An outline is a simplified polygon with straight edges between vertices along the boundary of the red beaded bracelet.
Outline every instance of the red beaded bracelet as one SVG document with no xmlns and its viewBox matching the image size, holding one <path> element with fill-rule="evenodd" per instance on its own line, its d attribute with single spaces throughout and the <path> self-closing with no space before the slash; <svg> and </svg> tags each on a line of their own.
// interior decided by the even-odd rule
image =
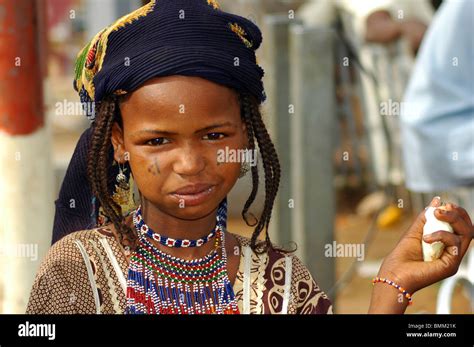
<svg viewBox="0 0 474 347">
<path fill-rule="evenodd" d="M 396 288 L 406 297 L 408 301 L 408 305 L 411 305 L 412 303 L 412 295 L 405 290 L 404 288 L 392 281 L 384 278 L 376 277 L 372 280 L 372 284 L 374 285 L 376 283 L 386 283 Z"/>
</svg>

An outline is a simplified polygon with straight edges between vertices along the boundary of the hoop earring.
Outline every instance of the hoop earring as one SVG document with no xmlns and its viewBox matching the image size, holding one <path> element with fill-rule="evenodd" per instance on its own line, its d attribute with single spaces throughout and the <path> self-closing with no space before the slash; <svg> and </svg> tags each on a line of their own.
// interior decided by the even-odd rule
<svg viewBox="0 0 474 347">
<path fill-rule="evenodd" d="M 125 174 L 126 169 L 125 164 L 121 164 L 118 161 L 117 163 L 119 167 L 119 172 L 116 177 L 116 181 L 115 190 L 113 194 L 112 199 L 120 206 L 122 215 L 125 216 L 132 212 L 136 207 L 134 196 L 134 182 L 131 173 L 129 178 L 127 181 L 127 177 Z"/>
<path fill-rule="evenodd" d="M 250 169 L 250 164 L 246 161 L 241 164 L 240 169 L 239 178 L 241 178 L 245 176 Z"/>
</svg>

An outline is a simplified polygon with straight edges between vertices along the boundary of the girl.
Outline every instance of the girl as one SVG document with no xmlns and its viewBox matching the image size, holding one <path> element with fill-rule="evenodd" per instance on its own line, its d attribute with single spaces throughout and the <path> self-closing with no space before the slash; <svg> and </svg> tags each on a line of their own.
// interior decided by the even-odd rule
<svg viewBox="0 0 474 347">
<path fill-rule="evenodd" d="M 261 117 L 259 105 L 265 98 L 262 82 L 263 71 L 256 62 L 255 53 L 261 42 L 261 32 L 252 22 L 220 10 L 216 2 L 209 0 L 161 0 L 151 2 L 100 32 L 79 55 L 75 84 L 83 102 L 95 102 L 97 113 L 92 128 L 81 139 L 62 188 L 68 189 L 69 197 L 82 199 L 89 194 L 88 187 L 80 184 L 80 169 L 87 167 L 87 176 L 93 196 L 91 206 L 100 226 L 68 234 L 53 245 L 35 278 L 27 313 L 76 313 L 181 314 L 210 313 L 228 314 L 245 313 L 332 313 L 331 304 L 300 260 L 287 251 L 279 249 L 269 241 L 268 227 L 280 177 L 278 157 Z M 438 218 L 452 223 L 455 233 L 438 232 L 426 242 L 442 241 L 448 246 L 441 259 L 430 263 L 421 262 L 421 237 L 424 218 L 422 213 L 393 252 L 386 259 L 378 275 L 394 282 L 376 284 L 369 312 L 403 312 L 415 291 L 455 273 L 472 237 L 473 226 L 463 208 L 448 204 L 446 214 L 437 213 Z M 256 196 L 259 179 L 257 167 L 251 166 L 253 188 L 242 212 L 247 224 L 256 226 L 250 240 L 226 231 L 227 195 L 239 177 L 247 172 L 248 164 L 218 159 L 220 151 L 254 150 L 258 146 L 265 176 L 265 200 L 262 213 L 252 225 L 247 213 Z M 132 193 L 135 184 L 139 193 L 139 207 L 135 205 Z M 439 206 L 439 199 L 433 199 L 432 206 Z M 65 225 L 64 218 L 56 216 L 61 225 Z M 59 201 L 58 212 L 65 208 Z M 263 232 L 264 241 L 257 241 Z M 83 154 L 87 148 L 87 163 Z"/>
</svg>

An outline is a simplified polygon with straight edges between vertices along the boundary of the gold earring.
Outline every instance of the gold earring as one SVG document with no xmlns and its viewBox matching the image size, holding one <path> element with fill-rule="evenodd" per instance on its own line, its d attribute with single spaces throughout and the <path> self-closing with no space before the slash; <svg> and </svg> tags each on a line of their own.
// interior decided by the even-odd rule
<svg viewBox="0 0 474 347">
<path fill-rule="evenodd" d="M 119 167 L 119 172 L 116 177 L 115 193 L 113 193 L 112 199 L 120 206 L 123 217 L 127 215 L 136 208 L 135 204 L 134 193 L 134 182 L 131 173 L 129 178 L 127 181 L 127 177 L 124 172 L 128 169 L 125 166 L 125 164 L 121 165 L 119 161 L 117 163 Z"/>
<path fill-rule="evenodd" d="M 250 164 L 246 161 L 241 164 L 240 169 L 239 178 L 241 178 L 245 176 L 250 169 Z"/>
</svg>

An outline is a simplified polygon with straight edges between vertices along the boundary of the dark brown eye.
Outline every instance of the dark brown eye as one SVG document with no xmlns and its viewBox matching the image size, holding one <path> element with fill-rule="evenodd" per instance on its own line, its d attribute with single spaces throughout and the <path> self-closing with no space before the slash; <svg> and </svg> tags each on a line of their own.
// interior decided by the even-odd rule
<svg viewBox="0 0 474 347">
<path fill-rule="evenodd" d="M 225 137 L 225 134 L 221 133 L 210 133 L 203 137 L 207 140 L 217 140 L 221 139 Z"/>
<path fill-rule="evenodd" d="M 147 141 L 147 143 L 145 144 L 152 146 L 159 146 L 164 144 L 168 142 L 164 142 L 164 141 L 168 141 L 169 142 L 168 140 L 162 137 L 161 138 L 157 138 Z"/>
</svg>

